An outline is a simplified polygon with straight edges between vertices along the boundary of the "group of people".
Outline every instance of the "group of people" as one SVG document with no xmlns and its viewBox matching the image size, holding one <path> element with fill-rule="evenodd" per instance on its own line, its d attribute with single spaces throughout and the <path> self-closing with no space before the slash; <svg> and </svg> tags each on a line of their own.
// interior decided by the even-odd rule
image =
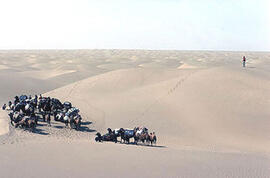
<svg viewBox="0 0 270 178">
<path fill-rule="evenodd" d="M 20 127 L 25 129 L 29 129 L 34 132 L 40 118 L 43 122 L 47 122 L 48 125 L 51 126 L 51 116 L 54 116 L 54 121 L 59 121 L 65 123 L 67 127 L 70 123 L 70 128 L 79 129 L 81 124 L 81 117 L 79 114 L 79 109 L 71 106 L 73 105 L 69 102 L 62 103 L 56 98 L 45 97 L 41 95 L 37 96 L 37 95 L 33 96 L 35 97 L 24 95 L 19 96 L 15 96 L 14 101 L 10 101 L 2 106 L 2 109 L 9 111 L 9 114 L 11 125 L 15 126 L 15 128 Z"/>
<path fill-rule="evenodd" d="M 156 144 L 157 138 L 155 132 L 153 132 L 149 133 L 147 128 L 145 127 L 136 127 L 133 129 L 123 129 L 123 128 L 111 130 L 110 128 L 107 129 L 108 133 L 101 135 L 98 131 L 97 136 L 95 139 L 96 142 L 111 141 L 117 143 L 118 141 L 118 139 L 116 138 L 120 137 L 121 139 L 121 144 L 122 142 L 126 143 L 130 143 L 130 139 L 134 138 L 133 139 L 135 144 L 137 144 L 140 142 L 144 143 L 151 144 L 151 145 Z"/>
</svg>

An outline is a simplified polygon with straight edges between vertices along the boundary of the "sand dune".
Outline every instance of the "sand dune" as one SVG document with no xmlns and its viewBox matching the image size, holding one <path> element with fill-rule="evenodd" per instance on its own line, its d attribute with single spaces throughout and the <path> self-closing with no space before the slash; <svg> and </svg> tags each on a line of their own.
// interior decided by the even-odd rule
<svg viewBox="0 0 270 178">
<path fill-rule="evenodd" d="M 270 128 L 270 82 L 269 53 L 221 52 L 153 51 L 119 50 L 78 50 L 80 51 L 4 52 L 0 53 L 3 59 L 12 59 L 22 52 L 25 57 L 31 56 L 37 60 L 14 64 L 16 60 L 4 60 L 5 64 L 16 74 L 21 73 L 20 78 L 13 76 L 11 81 L 7 80 L 7 71 L 0 73 L 0 77 L 11 90 L 1 87 L 1 103 L 13 93 L 36 92 L 44 92 L 46 96 L 56 97 L 63 101 L 69 101 L 80 108 L 84 123 L 82 131 L 78 132 L 64 128 L 60 123 L 53 122 L 53 127 L 40 126 L 38 133 L 30 133 L 16 129 L 11 129 L 9 133 L 0 137 L 0 172 L 6 177 L 26 177 L 38 175 L 42 177 L 138 177 L 138 173 L 142 177 L 264 177 L 270 177 L 270 136 L 269 132 Z M 158 137 L 158 146 L 154 147 L 107 143 L 98 144 L 94 142 L 95 130 L 104 133 L 108 127 L 115 128 L 131 128 L 142 125 L 148 127 L 150 131 L 155 131 Z M 8 126 L 7 118 L 0 112 L 0 134 L 6 133 Z M 241 67 L 241 55 L 246 55 L 250 60 L 245 69 Z M 19 170 L 20 174 L 11 170 L 15 167 Z M 16 88 L 15 81 L 19 81 L 20 85 Z M 73 70 L 77 72 L 71 73 L 64 72 Z"/>
<path fill-rule="evenodd" d="M 75 70 L 45 70 L 41 71 L 33 71 L 25 72 L 21 72 L 21 74 L 26 76 L 39 79 L 44 80 L 52 78 L 63 75 L 67 74 L 74 73 L 77 71 Z"/>
<path fill-rule="evenodd" d="M 120 70 L 92 77 L 53 91 L 46 95 L 58 97 L 64 100 L 68 99 L 74 103 L 80 108 L 84 109 L 84 105 L 89 106 L 81 111 L 86 114 L 91 106 L 92 106 L 105 113 L 106 117 L 102 120 L 98 119 L 93 123 L 99 125 L 98 129 L 105 131 L 107 127 L 111 127 L 115 128 L 120 126 L 127 127 L 145 125 L 160 134 L 160 143 L 170 145 L 170 139 L 175 138 L 174 146 L 176 144 L 183 147 L 190 146 L 222 150 L 226 148 L 231 150 L 252 151 L 262 151 L 269 152 L 270 144 L 269 139 L 269 135 L 265 134 L 270 128 L 268 116 L 270 115 L 269 108 L 270 94 L 269 96 L 270 81 L 254 75 L 250 76 L 250 73 L 260 72 L 258 71 L 239 71 L 238 68 L 231 68 L 220 67 L 208 69 L 188 71 L 176 70 L 170 71 L 164 70 L 132 69 Z M 258 126 L 254 129 L 254 123 Z M 90 111 L 88 116 L 92 117 Z"/>
</svg>

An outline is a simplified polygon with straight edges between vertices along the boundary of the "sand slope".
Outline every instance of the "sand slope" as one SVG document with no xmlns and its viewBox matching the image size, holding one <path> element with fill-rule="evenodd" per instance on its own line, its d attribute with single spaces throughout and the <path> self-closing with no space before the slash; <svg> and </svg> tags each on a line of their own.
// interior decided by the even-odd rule
<svg viewBox="0 0 270 178">
<path fill-rule="evenodd" d="M 4 134 L 8 133 L 9 129 L 9 127 L 7 117 L 7 113 L 1 110 L 0 113 L 0 135 L 4 135 Z"/>
<path fill-rule="evenodd" d="M 260 72 L 256 69 L 249 71 L 236 68 L 219 67 L 215 68 L 198 70 L 176 70 L 134 69 L 120 70 L 100 75 L 83 80 L 71 85 L 46 93 L 51 96 L 57 96 L 64 100 L 68 99 L 77 106 L 82 109 L 82 113 L 93 122 L 96 129 L 105 131 L 106 128 L 129 127 L 144 125 L 157 132 L 160 137 L 159 142 L 167 145 L 192 146 L 214 149 L 216 148 L 249 151 L 262 151 L 269 152 L 269 136 L 267 133 L 270 128 L 269 112 L 270 102 L 270 94 L 269 96 L 270 83 L 268 79 L 258 76 Z"/>
<path fill-rule="evenodd" d="M 99 50 L 85 51 L 56 51 L 52 52 L 44 51 L 39 53 L 34 51 L 24 54 L 32 59 L 27 60 L 27 64 L 11 62 L 6 60 L 1 64 L 10 67 L 1 71 L 3 81 L 10 85 L 13 81 L 5 80 L 4 75 L 11 70 L 19 69 L 15 66 L 25 66 L 30 64 L 41 71 L 32 71 L 26 67 L 21 70 L 21 81 L 31 78 L 32 84 L 32 91 L 41 91 L 42 85 L 46 95 L 72 102 L 76 107 L 80 108 L 84 123 L 82 130 L 78 132 L 63 128 L 63 124 L 53 122 L 51 129 L 42 123 L 37 133 L 31 133 L 15 129 L 11 129 L 8 134 L 0 137 L 0 172 L 6 177 L 29 177 L 38 175 L 42 177 L 139 177 L 195 177 L 270 177 L 270 133 L 270 86 L 269 53 L 218 52 L 138 51 Z M 153 147 L 108 143 L 94 143 L 95 131 L 104 133 L 108 127 L 114 128 L 125 127 L 130 128 L 143 125 L 156 132 L 158 139 L 158 147 Z M 243 69 L 239 60 L 243 54 L 248 55 L 248 67 Z M 1 133 L 7 132 L 2 128 L 7 128 L 7 118 L 3 118 L 0 128 Z M 2 54 L 3 56 L 15 57 L 17 53 Z M 47 71 L 58 72 L 45 76 Z M 27 86 L 23 85 L 14 91 L 20 90 Z M 65 73 L 65 71 L 78 71 L 74 73 Z M 40 74 L 32 77 L 31 72 Z M 3 87 L 2 97 L 6 91 Z M 58 60 L 63 55 L 63 60 Z"/>
</svg>

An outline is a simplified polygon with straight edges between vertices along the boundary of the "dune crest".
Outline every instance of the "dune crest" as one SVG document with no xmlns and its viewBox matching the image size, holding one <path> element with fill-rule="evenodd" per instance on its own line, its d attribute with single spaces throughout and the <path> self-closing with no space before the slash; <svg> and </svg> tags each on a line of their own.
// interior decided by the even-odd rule
<svg viewBox="0 0 270 178">
<path fill-rule="evenodd" d="M 36 71 L 22 72 L 23 75 L 34 78 L 45 80 L 59 76 L 67 74 L 74 73 L 77 71 L 75 70 L 44 70 L 42 71 Z"/>
<path fill-rule="evenodd" d="M 184 63 L 185 64 L 181 64 L 178 68 L 179 69 L 194 69 L 198 67 L 194 66 Z"/>
</svg>

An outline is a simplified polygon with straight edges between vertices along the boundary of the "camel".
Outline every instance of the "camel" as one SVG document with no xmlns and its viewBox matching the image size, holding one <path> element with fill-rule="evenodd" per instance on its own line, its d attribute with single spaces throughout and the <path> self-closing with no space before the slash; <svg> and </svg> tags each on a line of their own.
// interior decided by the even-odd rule
<svg viewBox="0 0 270 178">
<path fill-rule="evenodd" d="M 22 114 L 16 111 L 16 112 L 12 113 L 14 112 L 9 113 L 9 114 L 11 121 L 11 125 L 15 126 L 15 128 L 19 127 L 20 126 L 22 128 L 26 129 L 30 129 L 30 131 L 34 132 L 36 125 L 36 117 L 34 116 L 28 117 L 30 116 L 25 116 Z"/>
<path fill-rule="evenodd" d="M 73 129 L 79 130 L 81 125 L 81 121 L 82 119 L 80 115 L 78 114 L 70 118 L 69 123 L 70 121 L 70 128 Z"/>
<path fill-rule="evenodd" d="M 148 135 L 148 129 L 144 127 L 140 128 L 139 127 L 135 127 L 134 130 L 135 134 L 134 139 L 136 145 L 138 142 L 146 143 L 144 142 L 147 141 Z"/>
<path fill-rule="evenodd" d="M 96 133 L 97 137 L 95 139 L 96 142 L 111 141 L 117 143 L 117 138 L 115 134 L 113 133 L 115 132 L 108 133 L 104 135 L 101 135 L 98 131 L 97 135 Z"/>
<path fill-rule="evenodd" d="M 147 138 L 147 140 L 148 144 L 150 141 L 152 147 L 153 144 L 156 144 L 157 139 L 155 133 L 155 132 L 151 133 L 150 133 Z"/>
<path fill-rule="evenodd" d="M 121 137 L 121 143 L 123 139 L 124 141 L 124 143 L 130 143 L 130 139 L 134 137 L 135 135 L 135 134 L 134 130 L 127 130 L 126 128 L 126 130 L 122 128 L 120 128 L 119 133 Z"/>
</svg>

